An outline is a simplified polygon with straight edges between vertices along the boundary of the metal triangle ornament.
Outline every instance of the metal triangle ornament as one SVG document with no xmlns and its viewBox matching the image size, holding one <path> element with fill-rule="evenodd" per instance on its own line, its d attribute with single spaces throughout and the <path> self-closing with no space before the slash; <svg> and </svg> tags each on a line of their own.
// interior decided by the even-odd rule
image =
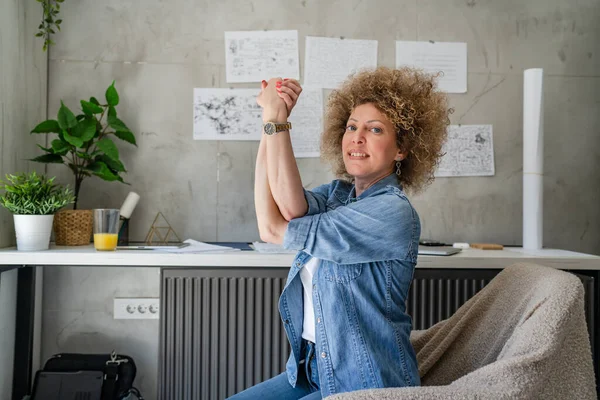
<svg viewBox="0 0 600 400">
<path fill-rule="evenodd" d="M 155 245 L 162 244 L 166 245 L 174 243 L 182 243 L 180 238 L 162 213 L 163 212 L 158 212 L 146 236 L 145 241 L 146 245 Z M 176 240 L 168 240 L 173 238 L 173 235 Z"/>
</svg>

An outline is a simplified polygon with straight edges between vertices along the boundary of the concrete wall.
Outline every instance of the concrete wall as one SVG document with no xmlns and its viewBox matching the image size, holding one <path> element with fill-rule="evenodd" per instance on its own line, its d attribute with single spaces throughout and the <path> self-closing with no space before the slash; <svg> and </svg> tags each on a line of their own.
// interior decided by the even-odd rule
<svg viewBox="0 0 600 400">
<path fill-rule="evenodd" d="M 40 172 L 44 171 L 43 165 L 33 165 L 26 161 L 36 153 L 36 139 L 43 143 L 46 139 L 28 134 L 36 124 L 45 118 L 47 93 L 47 54 L 42 51 L 42 42 L 34 37 L 42 14 L 40 4 L 34 1 L 0 0 L 0 180 L 8 173 L 28 172 L 34 168 Z M 10 399 L 12 390 L 15 330 L 17 269 L 0 275 L 0 399 Z M 5 208 L 0 208 L 0 247 L 15 245 L 14 227 L 12 215 Z"/>
<path fill-rule="evenodd" d="M 63 31 L 57 37 L 57 46 L 50 51 L 49 115 L 55 115 L 61 99 L 74 108 L 80 98 L 101 97 L 113 78 L 121 95 L 120 116 L 136 132 L 139 148 L 124 144 L 120 148 L 132 187 L 91 178 L 83 184 L 80 208 L 119 207 L 129 190 L 136 190 L 143 198 L 133 216 L 132 239 L 143 240 L 156 213 L 162 211 L 181 237 L 207 241 L 258 240 L 253 204 L 252 182 L 257 143 L 192 141 L 192 88 L 197 87 L 255 87 L 259 85 L 228 85 L 225 81 L 223 32 L 227 30 L 298 29 L 302 74 L 305 35 L 330 36 L 379 40 L 379 65 L 394 66 L 394 40 L 466 41 L 468 45 L 468 94 L 452 95 L 453 123 L 494 125 L 496 177 L 438 179 L 426 192 L 412 199 L 423 222 L 423 236 L 448 241 L 522 243 L 522 78 L 524 68 L 544 67 L 546 108 L 544 246 L 600 254 L 600 184 L 600 114 L 597 107 L 600 100 L 599 1 L 540 0 L 518 1 L 466 0 L 276 1 L 161 1 L 83 0 L 65 3 Z M 104 269 L 58 268 L 46 271 L 43 356 L 59 351 L 105 351 L 114 347 L 144 361 L 140 368 L 141 387 L 149 399 L 155 394 L 158 323 L 112 320 L 112 298 L 116 296 L 159 296 L 158 271 L 151 269 Z M 315 159 L 298 160 L 305 186 L 312 187 L 332 179 L 327 167 Z M 66 180 L 72 178 L 64 168 L 50 168 Z"/>
</svg>

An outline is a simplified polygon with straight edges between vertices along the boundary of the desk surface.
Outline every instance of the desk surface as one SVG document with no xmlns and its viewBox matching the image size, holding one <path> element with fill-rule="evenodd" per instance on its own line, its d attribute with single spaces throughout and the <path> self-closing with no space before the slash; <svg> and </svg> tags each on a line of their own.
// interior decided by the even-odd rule
<svg viewBox="0 0 600 400">
<path fill-rule="evenodd" d="M 48 251 L 30 252 L 18 251 L 14 248 L 0 249 L 0 265 L 63 266 L 134 266 L 159 267 L 289 267 L 294 259 L 294 254 L 267 254 L 254 251 L 240 251 L 224 253 L 189 253 L 181 254 L 152 250 L 121 250 L 113 252 L 97 252 L 91 245 L 77 247 L 53 246 Z M 465 249 L 460 253 L 450 256 L 419 256 L 416 268 L 476 268 L 491 269 L 502 268 L 517 262 L 531 262 L 562 269 L 593 270 L 600 270 L 600 256 L 561 250 L 545 249 L 533 251 L 510 247 L 500 250 Z"/>
</svg>

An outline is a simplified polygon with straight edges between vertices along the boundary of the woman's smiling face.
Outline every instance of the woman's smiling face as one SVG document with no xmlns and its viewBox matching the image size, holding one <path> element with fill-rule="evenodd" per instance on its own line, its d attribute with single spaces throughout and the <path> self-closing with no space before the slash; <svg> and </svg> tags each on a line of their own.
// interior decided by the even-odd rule
<svg viewBox="0 0 600 400">
<path fill-rule="evenodd" d="M 356 186 L 366 188 L 394 171 L 395 167 L 395 161 L 403 159 L 403 155 L 397 146 L 395 128 L 383 113 L 370 103 L 366 103 L 358 106 L 353 110 L 348 120 L 342 143 L 343 159 L 347 173 L 354 177 Z"/>
</svg>

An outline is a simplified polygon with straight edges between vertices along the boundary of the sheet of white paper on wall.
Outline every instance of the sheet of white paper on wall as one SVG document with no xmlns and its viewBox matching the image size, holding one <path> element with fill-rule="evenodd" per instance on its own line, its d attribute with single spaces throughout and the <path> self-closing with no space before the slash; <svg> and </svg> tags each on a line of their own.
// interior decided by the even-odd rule
<svg viewBox="0 0 600 400">
<path fill-rule="evenodd" d="M 322 89 L 308 88 L 304 88 L 289 118 L 292 123 L 291 137 L 295 158 L 308 158 L 320 156 L 320 140 L 323 128 L 323 93 Z"/>
<path fill-rule="evenodd" d="M 450 93 L 467 93 L 467 44 L 460 42 L 406 41 L 396 41 L 396 67 L 411 66 L 420 68 L 427 72 L 432 73 L 442 72 L 444 74 L 438 78 L 438 86 L 440 90 Z"/>
<path fill-rule="evenodd" d="M 299 79 L 298 31 L 294 30 L 284 31 L 245 31 L 225 32 L 226 72 L 226 79 L 227 83 L 260 82 L 264 79 L 267 80 L 272 77 L 277 77 Z"/>
<path fill-rule="evenodd" d="M 262 125 L 262 108 L 255 102 L 259 89 L 194 88 L 193 117 L 193 136 L 195 140 L 260 140 Z"/>
<path fill-rule="evenodd" d="M 193 136 L 195 140 L 250 140 L 257 141 L 261 139 L 262 131 L 262 108 L 256 104 L 257 89 L 194 88 L 194 129 Z M 302 93 L 289 119 L 292 124 L 292 132 L 291 136 L 294 153 L 297 158 L 320 157 L 320 139 L 323 126 L 323 100 L 322 89 L 306 88 Z"/>
<path fill-rule="evenodd" d="M 495 173 L 493 143 L 493 132 L 492 125 L 452 125 L 448 127 L 448 139 L 441 152 L 445 153 L 435 174 L 436 177 L 475 176 L 493 176 Z"/>
<path fill-rule="evenodd" d="M 313 37 L 307 36 L 305 45 L 304 87 L 315 87 L 335 89 L 354 72 L 363 69 L 371 69 L 377 67 L 377 56 L 378 42 L 374 40 L 362 40 L 320 37 Z"/>
</svg>

